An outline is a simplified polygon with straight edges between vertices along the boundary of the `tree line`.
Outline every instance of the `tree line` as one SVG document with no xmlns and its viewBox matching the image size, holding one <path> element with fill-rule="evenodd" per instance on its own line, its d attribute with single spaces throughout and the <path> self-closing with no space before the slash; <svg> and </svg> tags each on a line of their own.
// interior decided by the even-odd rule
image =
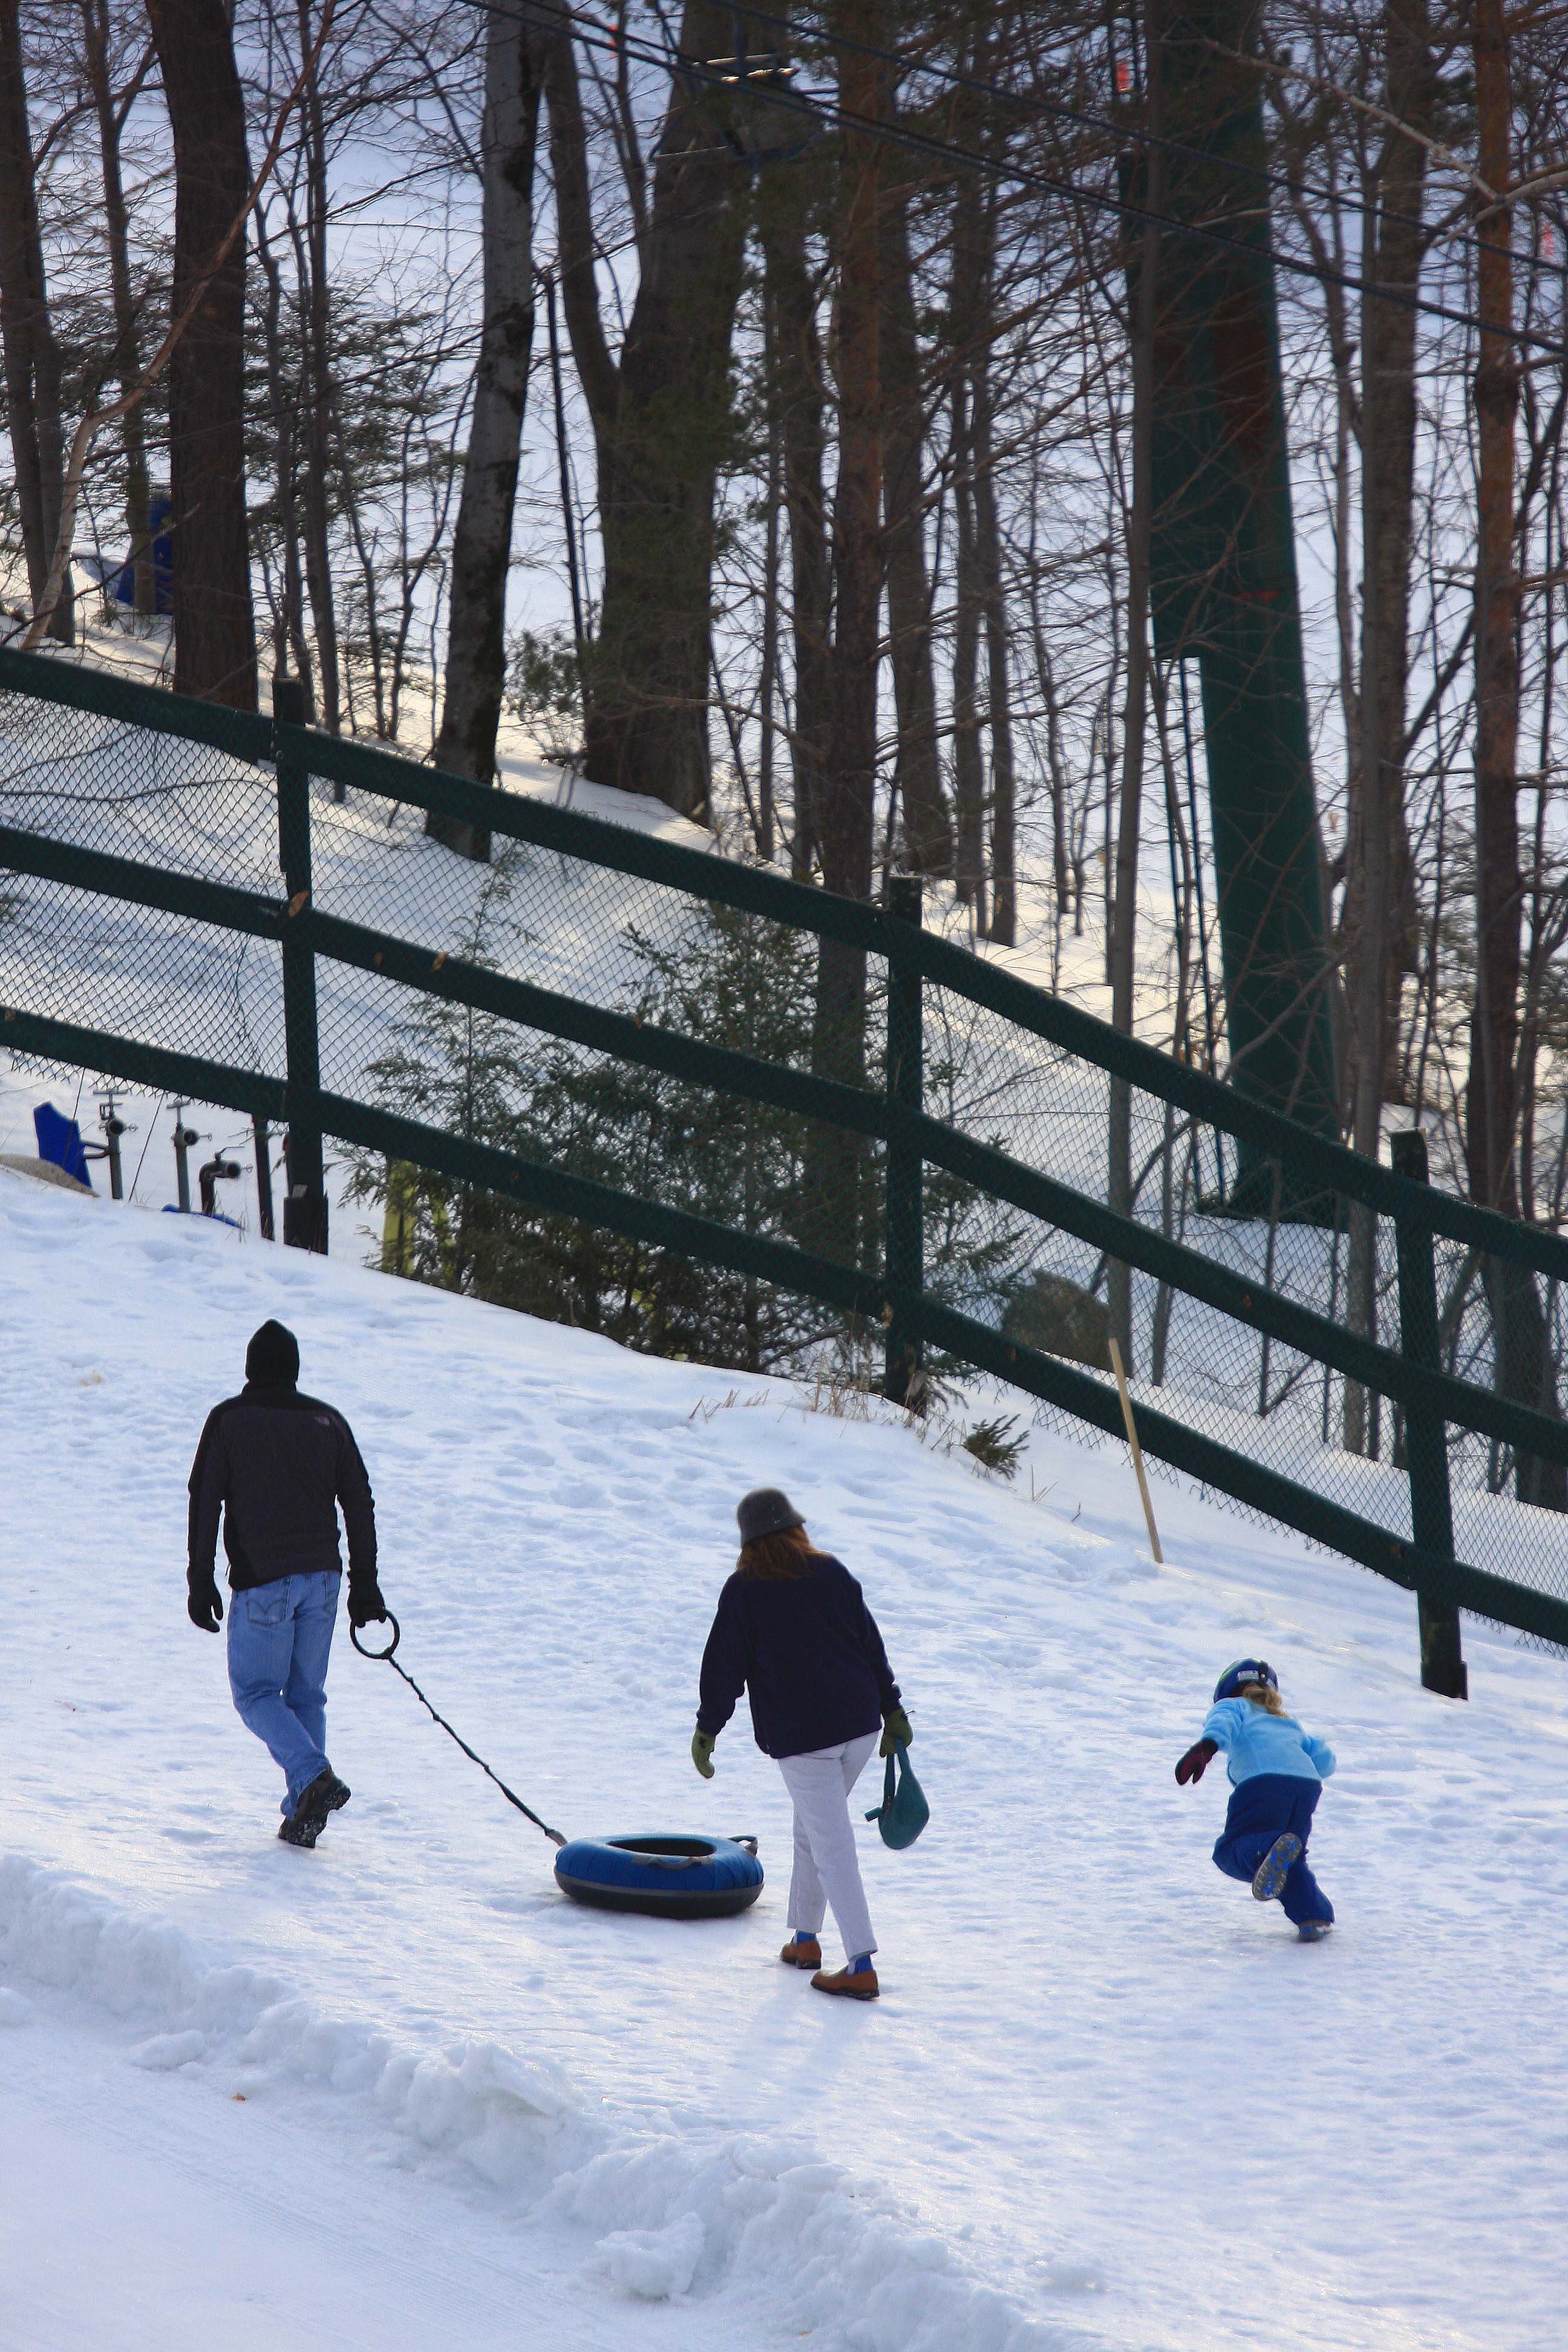
<svg viewBox="0 0 1568 2352">
<path fill-rule="evenodd" d="M 1217 47 L 1261 97 L 1267 145 L 1250 184 L 1280 259 L 1279 316 L 1343 1131 L 1370 1150 L 1390 1102 L 1431 1118 L 1453 1180 L 1489 1205 L 1560 1223 L 1568 1206 L 1560 673 L 1564 642 L 1564 9 L 1490 0 L 1296 0 L 1088 8 L 1058 0 L 846 0 L 770 14 L 698 1 L 590 14 L 548 0 L 422 10 L 404 0 L 0 0 L 0 268 L 12 628 L 68 641 L 90 615 L 91 586 L 60 550 L 99 547 L 128 625 L 155 634 L 166 595 L 177 688 L 250 708 L 267 671 L 300 677 L 316 725 L 418 744 L 447 770 L 489 782 L 509 710 L 596 782 L 657 797 L 750 853 L 861 898 L 895 868 L 928 877 L 975 940 L 1029 950 L 1053 983 L 1105 987 L 1114 1017 L 1215 1068 L 1226 1054 L 1202 736 L 1188 667 L 1151 637 L 1141 444 L 1157 387 L 1139 363 L 1141 285 L 1159 302 L 1162 60 L 1179 40 Z M 864 1058 L 864 969 L 826 946 L 813 995 L 817 1066 L 854 1076 Z"/>
</svg>

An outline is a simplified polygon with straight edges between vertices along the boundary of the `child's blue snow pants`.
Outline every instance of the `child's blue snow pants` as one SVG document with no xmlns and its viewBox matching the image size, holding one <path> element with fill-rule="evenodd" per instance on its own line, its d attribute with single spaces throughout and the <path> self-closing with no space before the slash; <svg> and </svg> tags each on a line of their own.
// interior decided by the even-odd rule
<svg viewBox="0 0 1568 2352">
<path fill-rule="evenodd" d="M 1333 1922 L 1334 1910 L 1306 1864 L 1306 1846 L 1322 1783 L 1289 1774 L 1258 1774 L 1240 1782 L 1231 1795 L 1225 1830 L 1214 1849 L 1214 1862 L 1225 1874 L 1250 1883 L 1261 1861 L 1279 1836 L 1289 1832 L 1300 1839 L 1303 1851 L 1287 1875 L 1279 1900 L 1286 1916 L 1297 1926 L 1310 1921 Z"/>
</svg>

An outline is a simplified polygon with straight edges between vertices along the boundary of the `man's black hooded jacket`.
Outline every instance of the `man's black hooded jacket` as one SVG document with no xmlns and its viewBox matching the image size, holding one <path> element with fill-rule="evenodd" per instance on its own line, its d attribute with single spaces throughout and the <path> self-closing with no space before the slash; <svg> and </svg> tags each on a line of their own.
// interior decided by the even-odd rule
<svg viewBox="0 0 1568 2352">
<path fill-rule="evenodd" d="M 291 1575 L 342 1570 L 336 1507 L 341 1505 L 347 1535 L 351 1596 L 375 1584 L 376 1544 L 374 1500 L 366 1471 L 348 1423 L 335 1409 L 284 1382 L 251 1381 L 239 1395 L 217 1404 L 206 1420 L 190 1476 L 189 1574 L 193 1584 L 214 1574 L 220 1508 L 231 1589 L 243 1591 Z"/>
</svg>

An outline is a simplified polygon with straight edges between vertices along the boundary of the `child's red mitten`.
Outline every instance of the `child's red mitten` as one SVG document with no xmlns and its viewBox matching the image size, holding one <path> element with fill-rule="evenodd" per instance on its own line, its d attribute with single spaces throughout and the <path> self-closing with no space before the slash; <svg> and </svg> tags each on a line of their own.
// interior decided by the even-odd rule
<svg viewBox="0 0 1568 2352">
<path fill-rule="evenodd" d="M 1178 1784 L 1184 1785 L 1200 1780 L 1209 1762 L 1217 1752 L 1217 1744 L 1212 1740 L 1205 1738 L 1194 1743 L 1176 1764 L 1174 1773 Z"/>
</svg>

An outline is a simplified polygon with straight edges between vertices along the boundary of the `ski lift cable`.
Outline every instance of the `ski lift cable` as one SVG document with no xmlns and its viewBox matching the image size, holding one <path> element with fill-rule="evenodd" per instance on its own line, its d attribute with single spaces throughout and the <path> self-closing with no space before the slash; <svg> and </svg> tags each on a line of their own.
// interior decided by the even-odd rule
<svg viewBox="0 0 1568 2352">
<path fill-rule="evenodd" d="M 169 1097 L 166 1093 L 161 1093 L 157 1105 L 149 1122 L 147 1132 L 138 1161 L 128 1197 L 133 1199 L 136 1189 L 157 1122 Z"/>
<path fill-rule="evenodd" d="M 1350 192 L 1335 192 L 1292 180 L 1289 173 L 1212 152 L 1088 110 L 1071 108 L 1034 91 L 1016 91 L 937 62 L 925 60 L 819 27 L 812 37 L 837 53 L 863 57 L 1007 105 L 1054 120 L 1104 131 L 1115 140 L 1194 160 L 1215 169 L 1222 169 L 1288 196 L 1309 195 L 1326 203 L 1337 200 L 1349 211 L 1416 228 L 1433 244 L 1458 245 L 1465 253 L 1491 253 L 1531 269 L 1568 276 L 1549 259 L 1517 254 L 1511 248 L 1394 207 L 1365 204 Z M 746 5 L 733 9 L 734 16 L 799 36 L 800 26 L 789 17 Z M 558 5 L 556 0 L 536 0 L 536 5 L 552 14 L 573 16 L 584 23 L 597 23 L 586 11 Z M 1311 276 L 1332 278 L 1335 273 L 1300 265 Z M 623 37 L 617 33 L 607 36 L 612 49 Z M 1388 290 L 1374 286 L 1369 289 L 1376 298 Z M 1190 226 L 1171 220 L 1169 225 L 1180 230 Z"/>
<path fill-rule="evenodd" d="M 838 53 L 863 57 L 978 96 L 1057 121 L 1103 131 L 1115 140 L 1194 160 L 1289 195 L 1306 194 L 1328 203 L 1339 193 L 1292 180 L 1288 173 L 1210 151 L 1090 110 L 1073 108 L 1032 90 L 1016 90 L 946 65 L 861 41 L 820 26 L 811 37 Z M 1420 229 L 1430 238 L 1517 259 L 1511 249 L 1395 208 L 1365 204 L 1348 192 L 1337 195 L 1348 210 Z M 735 15 L 798 37 L 802 28 L 789 17 L 748 5 L 735 8 Z"/>
<path fill-rule="evenodd" d="M 1106 212 L 1257 264 L 1260 248 L 1245 239 L 1154 210 L 1147 205 L 920 132 L 907 123 L 864 115 L 826 96 L 758 84 L 749 93 L 757 103 L 788 110 L 829 128 L 853 132 L 983 174 L 992 179 L 1063 198 L 1081 209 Z M 498 0 L 463 0 L 479 14 L 541 29 L 570 29 L 584 47 L 631 57 L 676 79 L 716 88 L 732 87 L 731 71 L 689 57 L 673 62 L 639 37 L 603 30 L 599 19 L 563 0 L 526 0 L 523 7 L 506 7 Z M 1472 312 L 1394 287 L 1368 282 L 1351 272 L 1275 250 L 1271 257 L 1276 269 L 1291 278 L 1324 284 L 1541 352 L 1559 362 L 1568 359 L 1568 343 L 1518 324 L 1494 329 Z"/>
</svg>

